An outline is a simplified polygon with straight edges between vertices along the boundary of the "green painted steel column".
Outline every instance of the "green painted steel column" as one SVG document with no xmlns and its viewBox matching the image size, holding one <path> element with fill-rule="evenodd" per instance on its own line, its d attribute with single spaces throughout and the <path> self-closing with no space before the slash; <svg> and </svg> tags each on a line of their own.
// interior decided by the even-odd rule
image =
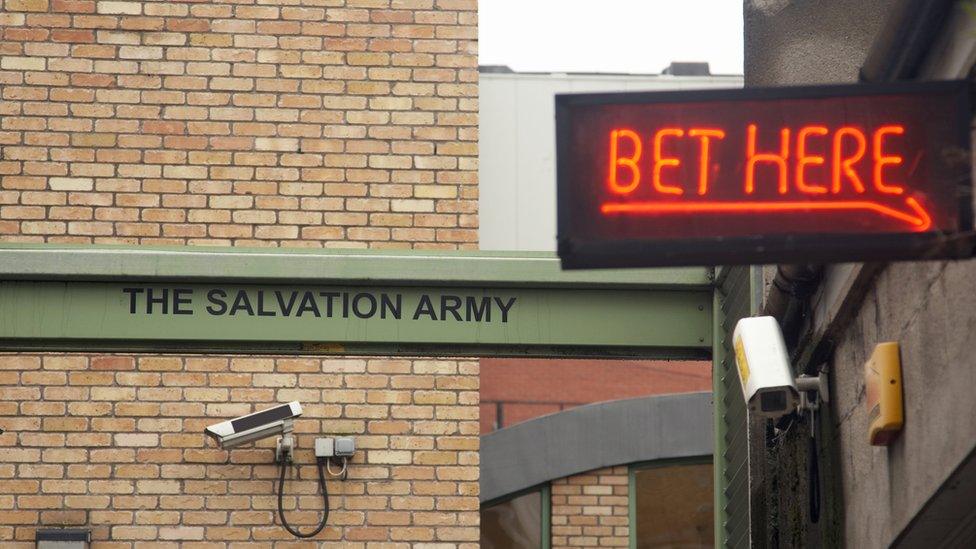
<svg viewBox="0 0 976 549">
<path fill-rule="evenodd" d="M 726 547 L 726 534 L 724 526 L 728 519 L 725 509 L 727 500 L 725 495 L 726 481 L 725 469 L 728 464 L 724 458 L 726 447 L 726 426 L 723 415 L 723 404 L 726 392 L 722 378 L 723 364 L 725 357 L 724 333 L 722 329 L 724 321 L 723 296 L 720 290 L 717 286 L 713 294 L 713 323 L 712 386 L 714 410 L 713 488 L 714 494 L 714 547 Z"/>
<path fill-rule="evenodd" d="M 541 549 L 550 549 L 552 541 L 552 527 L 551 523 L 552 503 L 551 483 L 543 484 L 541 489 L 542 529 L 542 536 L 541 534 L 542 545 Z"/>
<path fill-rule="evenodd" d="M 636 469 L 633 463 L 628 468 L 628 545 L 629 549 L 637 549 L 637 508 L 636 495 Z"/>
<path fill-rule="evenodd" d="M 717 276 L 713 306 L 714 315 L 713 332 L 713 395 L 715 406 L 715 493 L 716 547 L 747 547 L 751 544 L 750 518 L 748 424 L 748 415 L 734 363 L 734 356 L 731 347 L 731 337 L 737 321 L 754 313 L 756 309 L 756 270 L 751 267 L 722 267 Z"/>
</svg>

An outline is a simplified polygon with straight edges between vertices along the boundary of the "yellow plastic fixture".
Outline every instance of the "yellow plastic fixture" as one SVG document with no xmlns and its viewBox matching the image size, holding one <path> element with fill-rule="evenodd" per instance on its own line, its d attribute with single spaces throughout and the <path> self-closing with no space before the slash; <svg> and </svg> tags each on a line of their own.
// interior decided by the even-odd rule
<svg viewBox="0 0 976 549">
<path fill-rule="evenodd" d="M 904 424 L 902 377 L 898 342 L 885 342 L 877 345 L 869 359 L 865 364 L 866 405 L 869 413 L 869 444 L 877 446 L 888 446 L 897 436 Z"/>
</svg>

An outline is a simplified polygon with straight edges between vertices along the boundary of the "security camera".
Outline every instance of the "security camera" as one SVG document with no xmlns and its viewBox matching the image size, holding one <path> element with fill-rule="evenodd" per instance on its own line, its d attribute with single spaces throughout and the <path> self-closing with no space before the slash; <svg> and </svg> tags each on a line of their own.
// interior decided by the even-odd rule
<svg viewBox="0 0 976 549">
<path fill-rule="evenodd" d="M 209 426 L 205 429 L 205 433 L 214 439 L 221 448 L 229 449 L 264 438 L 279 435 L 285 435 L 293 431 L 293 419 L 303 414 L 300 402 L 294 401 L 287 404 L 271 408 Z"/>
<path fill-rule="evenodd" d="M 744 397 L 750 412 L 763 417 L 778 418 L 788 414 L 796 409 L 799 399 L 799 393 L 793 377 L 789 359 L 780 327 L 775 318 L 770 316 L 744 318 L 738 321 L 733 336 L 733 344 L 735 352 L 735 360 Z"/>
<path fill-rule="evenodd" d="M 228 449 L 264 438 L 279 435 L 275 451 L 275 461 L 279 464 L 278 491 L 278 513 L 282 526 L 290 533 L 299 538 L 313 538 L 325 528 L 330 510 L 326 477 L 326 471 L 346 480 L 348 462 L 355 454 L 355 441 L 351 437 L 317 438 L 315 442 L 315 453 L 319 474 L 319 485 L 323 498 L 323 508 L 322 517 L 317 527 L 312 531 L 304 532 L 290 525 L 286 518 L 283 505 L 283 500 L 285 477 L 288 467 L 294 464 L 295 440 L 292 435 L 294 419 L 303 414 L 300 402 L 294 401 L 287 404 L 278 406 L 206 427 L 205 431 L 206 435 L 214 438 L 221 448 Z M 331 464 L 332 460 L 341 461 L 342 467 L 339 473 L 332 473 Z"/>
</svg>

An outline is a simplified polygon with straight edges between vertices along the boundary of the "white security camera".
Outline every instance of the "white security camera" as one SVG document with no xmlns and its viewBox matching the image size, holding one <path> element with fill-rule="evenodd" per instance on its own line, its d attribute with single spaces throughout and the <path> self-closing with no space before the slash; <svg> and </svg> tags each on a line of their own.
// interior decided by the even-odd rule
<svg viewBox="0 0 976 549">
<path fill-rule="evenodd" d="M 286 435 L 293 430 L 293 419 L 303 414 L 300 402 L 294 401 L 287 404 L 274 407 L 209 426 L 205 429 L 205 433 L 216 441 L 221 448 L 229 449 L 264 438 L 279 435 Z"/>
<path fill-rule="evenodd" d="M 348 472 L 347 467 L 355 452 L 355 440 L 351 437 L 317 438 L 315 442 L 315 453 L 319 474 L 319 487 L 323 497 L 323 510 L 322 517 L 317 527 L 308 532 L 304 532 L 290 525 L 286 518 L 283 505 L 284 487 L 286 472 L 293 463 L 295 440 L 292 435 L 294 419 L 302 415 L 302 408 L 298 401 L 288 403 L 209 426 L 205 430 L 206 435 L 215 439 L 221 448 L 228 449 L 264 438 L 279 435 L 275 451 L 275 459 L 279 466 L 278 489 L 278 513 L 282 526 L 290 533 L 299 538 L 307 539 L 316 536 L 325 528 L 330 510 L 326 477 L 327 471 L 345 480 Z M 341 461 L 342 467 L 339 473 L 332 473 L 331 464 L 332 460 Z"/>
<path fill-rule="evenodd" d="M 735 360 L 744 398 L 751 413 L 764 417 L 779 418 L 796 410 L 799 399 L 799 393 L 793 377 L 789 359 L 780 327 L 775 318 L 770 316 L 742 318 L 737 324 L 733 336 L 733 344 L 735 352 Z"/>
</svg>

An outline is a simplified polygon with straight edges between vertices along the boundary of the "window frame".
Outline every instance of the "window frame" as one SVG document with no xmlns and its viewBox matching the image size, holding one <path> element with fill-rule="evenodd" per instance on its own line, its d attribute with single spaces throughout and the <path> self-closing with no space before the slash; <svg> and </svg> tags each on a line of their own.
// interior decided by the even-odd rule
<svg viewBox="0 0 976 549">
<path fill-rule="evenodd" d="M 480 504 L 479 509 L 479 538 L 482 525 L 480 523 L 480 514 L 482 509 L 500 504 L 534 492 L 540 492 L 540 506 L 541 515 L 540 519 L 541 531 L 540 536 L 541 544 L 540 549 L 551 549 L 551 508 L 552 504 L 551 483 L 547 482 L 498 497 Z"/>
<path fill-rule="evenodd" d="M 637 531 L 636 526 L 637 522 L 636 495 L 636 472 L 643 470 L 674 466 L 711 464 L 714 470 L 715 464 L 712 454 L 705 456 L 697 456 L 656 460 L 632 463 L 628 465 L 628 549 L 637 549 Z"/>
</svg>

